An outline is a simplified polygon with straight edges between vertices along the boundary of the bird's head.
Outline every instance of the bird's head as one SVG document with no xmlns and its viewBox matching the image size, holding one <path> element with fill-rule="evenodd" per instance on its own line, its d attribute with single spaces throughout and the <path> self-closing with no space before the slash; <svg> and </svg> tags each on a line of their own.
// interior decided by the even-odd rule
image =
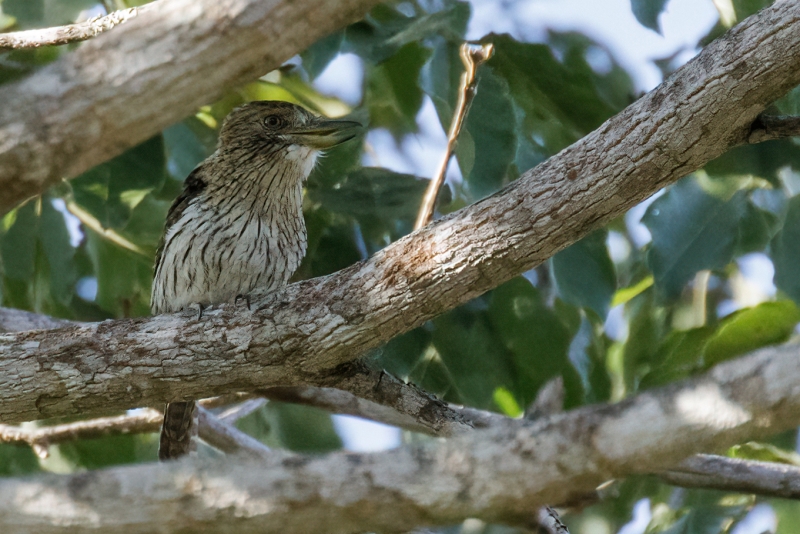
<svg viewBox="0 0 800 534">
<path fill-rule="evenodd" d="M 330 148 L 351 139 L 356 136 L 361 128 L 361 124 L 351 121 L 326 119 L 313 114 L 299 106 L 288 102 L 276 101 L 254 101 L 232 110 L 224 122 L 220 134 L 220 148 L 245 148 L 255 151 L 267 150 L 271 152 L 276 149 L 293 147 L 309 149 L 314 152 Z"/>
</svg>

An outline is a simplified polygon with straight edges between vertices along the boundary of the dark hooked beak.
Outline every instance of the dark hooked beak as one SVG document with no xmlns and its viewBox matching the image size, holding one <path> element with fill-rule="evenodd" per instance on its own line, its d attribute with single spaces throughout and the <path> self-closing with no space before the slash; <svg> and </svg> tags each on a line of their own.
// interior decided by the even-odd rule
<svg viewBox="0 0 800 534">
<path fill-rule="evenodd" d="M 360 123 L 352 121 L 323 119 L 323 120 L 314 121 L 303 128 L 293 132 L 289 135 L 295 139 L 296 143 L 316 149 L 326 149 L 338 145 L 351 139 L 358 135 L 363 128 Z"/>
</svg>

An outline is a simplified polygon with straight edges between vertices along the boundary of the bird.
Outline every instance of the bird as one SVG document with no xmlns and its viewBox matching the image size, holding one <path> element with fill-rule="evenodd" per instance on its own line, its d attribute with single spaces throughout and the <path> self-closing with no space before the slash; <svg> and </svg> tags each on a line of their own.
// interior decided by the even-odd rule
<svg viewBox="0 0 800 534">
<path fill-rule="evenodd" d="M 285 286 L 305 255 L 307 234 L 302 208 L 303 186 L 321 153 L 357 136 L 362 126 L 358 122 L 326 119 L 292 103 L 279 101 L 254 101 L 234 109 L 223 122 L 215 152 L 196 167 L 185 180 L 183 189 L 168 211 L 163 235 L 156 254 L 151 295 L 152 314 L 172 313 L 198 305 L 201 313 L 206 306 L 239 301 L 253 291 L 275 291 Z M 180 400 L 166 405 L 159 443 L 159 460 L 178 459 L 194 450 L 197 432 L 197 410 L 195 401 Z"/>
</svg>

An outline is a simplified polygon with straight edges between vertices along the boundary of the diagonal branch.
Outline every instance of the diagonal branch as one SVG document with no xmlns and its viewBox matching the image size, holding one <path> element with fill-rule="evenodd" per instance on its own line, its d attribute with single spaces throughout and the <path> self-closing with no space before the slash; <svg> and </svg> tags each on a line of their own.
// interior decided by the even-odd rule
<svg viewBox="0 0 800 534">
<path fill-rule="evenodd" d="M 57 330 L 0 335 L 0 391 L 4 391 L 0 420 L 8 423 L 66 414 L 98 415 L 106 410 L 156 405 L 160 402 L 281 386 L 315 385 L 342 366 L 391 339 L 533 267 L 662 188 L 748 138 L 753 122 L 766 106 L 800 82 L 800 2 L 777 2 L 729 31 L 654 90 L 578 142 L 527 173 L 499 193 L 444 218 L 386 247 L 368 260 L 326 277 L 301 282 L 269 295 L 254 295 L 252 311 L 223 306 L 208 311 L 200 319 L 188 312 L 143 319 L 112 321 Z"/>
<path fill-rule="evenodd" d="M 237 532 L 327 534 L 370 531 L 403 532 L 421 525 L 452 524 L 470 516 L 490 522 L 529 526 L 537 522 L 536 511 L 546 503 L 564 503 L 582 497 L 610 478 L 666 470 L 697 450 L 719 450 L 741 441 L 794 428 L 800 423 L 800 359 L 795 345 L 763 350 L 738 360 L 721 364 L 703 376 L 637 395 L 614 405 L 590 406 L 534 422 L 523 420 L 442 440 L 435 440 L 374 454 L 289 455 L 277 450 L 264 460 L 227 458 L 219 461 L 189 461 L 118 468 L 64 476 L 54 475 L 0 480 L 0 515 L 3 532 L 73 532 L 88 528 L 122 533 L 178 530 L 191 523 L 193 530 L 208 532 Z"/>
<path fill-rule="evenodd" d="M 4 85 L 0 94 L 0 192 L 0 217 L 24 199 L 41 193 L 66 177 L 73 177 L 147 139 L 220 97 L 225 90 L 252 80 L 276 68 L 324 36 L 363 17 L 380 0 L 170 0 L 153 6 L 114 30 L 103 34 L 21 81 Z"/>
<path fill-rule="evenodd" d="M 0 33 L 0 50 L 7 49 L 37 48 L 44 46 L 61 45 L 88 40 L 125 22 L 135 17 L 140 13 L 146 10 L 151 9 L 158 4 L 158 0 L 144 6 L 131 8 L 110 13 L 104 16 L 97 17 L 78 23 L 62 26 L 6 33 Z"/>
</svg>

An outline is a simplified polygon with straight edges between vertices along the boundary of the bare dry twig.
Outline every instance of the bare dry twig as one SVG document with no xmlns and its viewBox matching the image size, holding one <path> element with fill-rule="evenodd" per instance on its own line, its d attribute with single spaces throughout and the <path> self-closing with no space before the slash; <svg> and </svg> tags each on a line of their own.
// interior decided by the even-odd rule
<svg viewBox="0 0 800 534">
<path fill-rule="evenodd" d="M 460 55 L 466 71 L 462 74 L 456 108 L 450 125 L 446 150 L 435 177 L 430 181 L 417 217 L 414 228 L 418 229 L 426 225 L 432 220 L 434 209 L 449 163 L 451 159 L 470 104 L 476 93 L 477 85 L 476 72 L 480 64 L 490 59 L 493 53 L 493 44 L 473 45 L 469 43 L 463 43 L 460 49 Z"/>
<path fill-rule="evenodd" d="M 95 17 L 85 21 L 69 25 L 0 34 L 0 49 L 18 49 L 35 48 L 46 46 L 61 45 L 88 40 L 121 24 L 135 17 L 140 13 L 150 8 L 159 1 L 144 6 L 115 11 L 104 16 Z"/>
</svg>

